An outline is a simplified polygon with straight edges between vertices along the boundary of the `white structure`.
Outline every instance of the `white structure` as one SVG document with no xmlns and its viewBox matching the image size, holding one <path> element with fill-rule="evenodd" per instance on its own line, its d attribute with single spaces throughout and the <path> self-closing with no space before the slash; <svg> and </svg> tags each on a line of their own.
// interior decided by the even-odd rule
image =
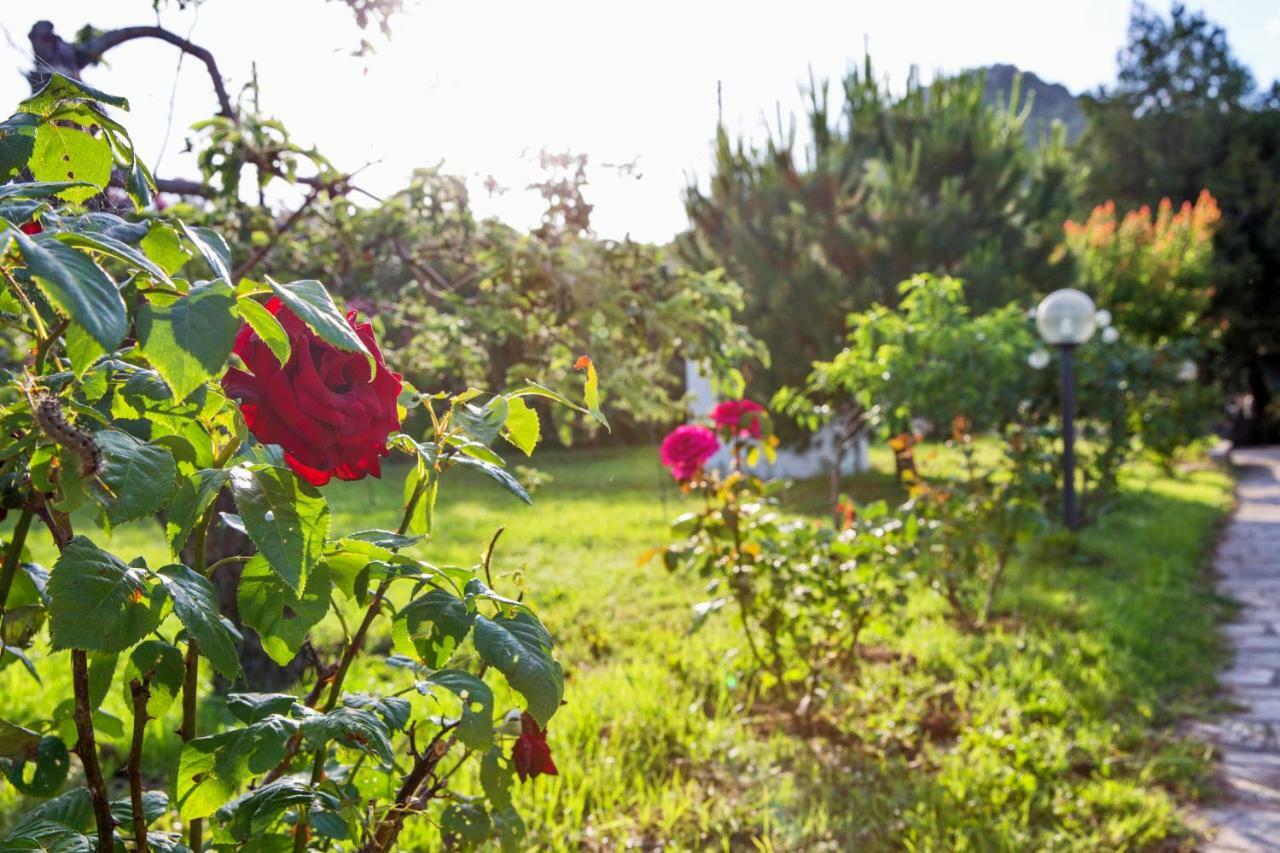
<svg viewBox="0 0 1280 853">
<path fill-rule="evenodd" d="M 814 434 L 808 447 L 803 450 L 779 448 L 773 464 L 762 458 L 753 471 L 760 476 L 782 479 L 805 479 L 829 475 L 835 460 L 835 426 L 828 424 Z M 696 362 L 686 359 L 686 387 L 690 396 L 689 413 L 691 417 L 706 420 L 718 401 L 712 382 L 700 369 Z M 845 475 L 868 470 L 870 466 L 867 440 L 865 436 L 846 449 L 842 471 Z M 708 463 L 708 467 L 724 471 L 728 469 L 730 458 L 727 448 L 722 448 Z"/>
</svg>

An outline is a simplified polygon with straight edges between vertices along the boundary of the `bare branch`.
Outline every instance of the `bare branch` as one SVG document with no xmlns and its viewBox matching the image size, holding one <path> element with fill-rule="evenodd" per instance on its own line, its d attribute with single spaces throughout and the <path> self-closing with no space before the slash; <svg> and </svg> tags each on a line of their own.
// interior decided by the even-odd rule
<svg viewBox="0 0 1280 853">
<path fill-rule="evenodd" d="M 236 113 L 212 53 L 177 34 L 158 26 L 132 26 L 109 31 L 76 48 L 81 68 L 99 61 L 104 53 L 121 44 L 137 39 L 152 38 L 164 41 L 202 61 L 208 70 L 220 107 L 218 115 L 235 120 Z"/>
</svg>

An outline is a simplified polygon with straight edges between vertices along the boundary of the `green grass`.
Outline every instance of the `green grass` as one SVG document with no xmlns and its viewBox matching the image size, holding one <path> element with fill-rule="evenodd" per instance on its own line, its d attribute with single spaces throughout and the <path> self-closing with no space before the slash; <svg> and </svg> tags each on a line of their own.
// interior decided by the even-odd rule
<svg viewBox="0 0 1280 853">
<path fill-rule="evenodd" d="M 420 548 L 436 562 L 474 563 L 496 527 L 506 525 L 495 563 L 502 587 L 520 583 L 557 639 L 566 674 L 566 703 L 551 725 L 550 741 L 561 774 L 521 786 L 519 806 L 529 825 L 529 846 L 550 849 L 608 849 L 664 843 L 672 849 L 902 849 L 917 850 L 1138 849 L 1187 838 L 1181 809 L 1205 790 L 1207 753 L 1173 735 L 1176 720 L 1214 708 L 1214 675 L 1224 654 L 1214 628 L 1226 605 L 1214 597 L 1204 569 L 1206 551 L 1231 498 L 1229 476 L 1207 468 L 1169 479 L 1141 466 L 1125 478 L 1125 491 L 1113 513 L 1083 534 L 1076 553 L 1044 547 L 1012 566 L 993 630 L 966 634 L 948 620 L 937 596 L 921 586 L 913 592 L 904 618 L 871 628 L 872 641 L 896 652 L 898 659 L 869 665 L 842 695 L 829 724 L 807 731 L 742 693 L 743 658 L 733 621 L 722 614 L 693 636 L 686 634 L 700 587 L 637 558 L 668 539 L 667 525 L 682 501 L 647 450 L 545 454 L 535 464 L 555 477 L 526 509 L 488 483 L 465 477 L 445 481 L 434 541 Z M 396 525 L 400 484 L 392 471 L 386 479 L 328 487 L 337 531 Z M 46 713 L 70 692 L 65 654 L 38 661 L 45 683 L 42 693 L 17 666 L 0 673 L 6 719 L 21 721 Z M 159 527 L 125 529 L 98 542 L 127 558 L 143 554 L 154 566 L 167 561 Z M 877 452 L 874 470 L 845 484 L 858 499 L 896 495 L 888 454 Z M 370 657 L 352 672 L 350 690 L 402 687 L 405 677 Z M 176 757 L 176 708 L 149 726 L 155 768 Z M 789 511 L 823 515 L 825 484 L 807 482 L 787 496 Z M 404 834 L 404 850 L 429 847 L 430 828 L 421 820 Z M 954 464 L 948 454 L 918 453 L 921 469 Z M 223 718 L 215 699 L 202 708 L 202 732 Z M 123 740 L 106 736 L 109 771 L 119 763 Z M 334 644 L 340 634 L 333 618 L 317 632 L 321 641 Z M 386 652 L 389 633 L 381 622 L 370 647 Z M 124 697 L 113 694 L 105 709 L 124 720 Z M 10 814 L 23 806 L 6 786 L 1 795 Z"/>
</svg>

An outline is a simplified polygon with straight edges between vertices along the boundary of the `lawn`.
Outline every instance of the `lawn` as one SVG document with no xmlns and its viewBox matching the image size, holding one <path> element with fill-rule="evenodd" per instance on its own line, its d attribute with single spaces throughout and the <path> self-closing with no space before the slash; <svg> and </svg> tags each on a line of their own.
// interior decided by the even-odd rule
<svg viewBox="0 0 1280 853">
<path fill-rule="evenodd" d="M 1224 653 L 1214 625 L 1227 613 L 1204 569 L 1207 551 L 1232 497 L 1226 473 L 1205 467 L 1168 477 L 1142 466 L 1129 473 L 1117 509 L 1081 536 L 1077 549 L 1044 546 L 1013 565 L 991 629 L 965 633 L 948 620 L 940 598 L 921 584 L 913 589 L 904 619 L 873 627 L 869 641 L 878 651 L 837 709 L 802 730 L 768 704 L 746 696 L 737 631 L 726 613 L 690 636 L 691 609 L 703 592 L 640 557 L 668 539 L 667 522 L 680 512 L 681 498 L 648 450 L 543 453 L 534 465 L 552 476 L 526 508 L 486 481 L 451 475 L 442 492 L 434 540 L 419 547 L 436 562 L 473 564 L 496 528 L 506 525 L 494 562 L 499 586 L 524 587 L 555 636 L 566 671 L 566 704 L 550 725 L 550 742 L 561 774 L 521 786 L 520 799 L 532 846 L 547 849 L 688 848 L 986 850 L 1141 848 L 1188 839 L 1181 810 L 1207 789 L 1207 749 L 1181 740 L 1173 732 L 1179 718 L 1214 710 L 1214 676 Z M 395 526 L 399 515 L 399 479 L 392 470 L 386 479 L 327 486 L 336 531 Z M 66 656 L 36 651 L 43 690 L 17 665 L 0 672 L 7 719 L 33 720 L 70 694 Z M 154 566 L 167 562 L 162 531 L 134 527 L 113 538 L 93 530 L 95 540 L 124 557 L 144 556 Z M 888 454 L 875 453 L 876 470 L 849 480 L 855 498 L 895 494 Z M 149 728 L 151 761 L 177 760 L 176 708 Z M 351 674 L 349 689 L 410 682 L 374 655 Z M 787 497 L 792 512 L 822 515 L 823 483 L 805 483 Z M 108 773 L 122 764 L 124 738 L 104 719 Z M 214 699 L 202 708 L 201 732 L 220 726 L 224 713 Z M 951 465 L 947 452 L 918 454 L 922 468 Z M 321 647 L 341 637 L 333 616 L 318 630 Z M 390 653 L 389 632 L 381 622 L 370 647 Z M 426 847 L 428 832 L 406 832 L 404 850 Z M 113 695 L 104 710 L 126 720 L 124 695 Z M 0 795 L 10 816 L 24 805 L 7 786 Z M 42 541 L 36 557 L 51 563 L 50 549 Z M 417 698 L 420 713 L 432 713 L 428 699 Z"/>
</svg>

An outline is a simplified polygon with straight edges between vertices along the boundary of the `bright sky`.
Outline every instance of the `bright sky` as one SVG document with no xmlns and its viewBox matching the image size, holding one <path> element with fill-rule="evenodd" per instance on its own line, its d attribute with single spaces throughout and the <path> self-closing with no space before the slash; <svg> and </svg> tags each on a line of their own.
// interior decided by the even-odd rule
<svg viewBox="0 0 1280 853">
<path fill-rule="evenodd" d="M 914 64 L 925 74 L 1007 61 L 1078 92 L 1112 81 L 1129 14 L 1128 0 L 896 0 L 650 0 L 637 4 L 603 0 L 408 0 L 390 42 L 371 34 L 378 51 L 365 59 L 349 56 L 361 36 L 345 4 L 315 0 L 209 0 L 184 13 L 170 0 L 160 22 L 214 52 L 234 97 L 256 61 L 265 110 L 284 121 L 300 144 L 316 144 L 341 169 L 378 161 L 360 174 L 359 184 L 379 194 L 397 190 L 413 167 L 443 161 L 449 171 L 478 177 L 493 174 L 505 185 L 519 189 L 538 176 L 534 158 L 540 148 L 588 153 L 595 164 L 639 161 L 640 179 L 592 169 L 589 198 L 596 206 L 594 225 L 605 236 L 665 240 L 686 225 L 680 195 L 689 174 L 706 175 L 716 115 L 716 81 L 722 81 L 724 116 L 731 127 L 759 136 L 779 101 L 786 113 L 800 107 L 798 88 L 811 67 L 818 76 L 837 76 L 869 46 L 880 72 L 899 85 Z M 217 108 L 204 67 L 189 56 L 183 63 L 171 119 L 169 105 L 178 51 L 157 41 L 139 41 L 115 49 L 85 79 L 101 88 L 130 98 L 134 112 L 125 119 L 144 155 L 167 177 L 196 177 L 191 158 L 182 152 L 189 125 Z M 149 0 L 49 0 L 6 6 L 0 43 L 0 99 L 11 105 L 26 94 L 30 24 L 44 17 L 67 39 L 86 22 L 102 28 L 155 23 Z M 1206 9 L 1227 30 L 1233 48 L 1264 85 L 1280 75 L 1280 0 L 1207 0 Z M 532 223 L 540 207 L 532 193 L 513 192 L 490 200 L 475 181 L 476 206 L 518 224 Z"/>
</svg>

